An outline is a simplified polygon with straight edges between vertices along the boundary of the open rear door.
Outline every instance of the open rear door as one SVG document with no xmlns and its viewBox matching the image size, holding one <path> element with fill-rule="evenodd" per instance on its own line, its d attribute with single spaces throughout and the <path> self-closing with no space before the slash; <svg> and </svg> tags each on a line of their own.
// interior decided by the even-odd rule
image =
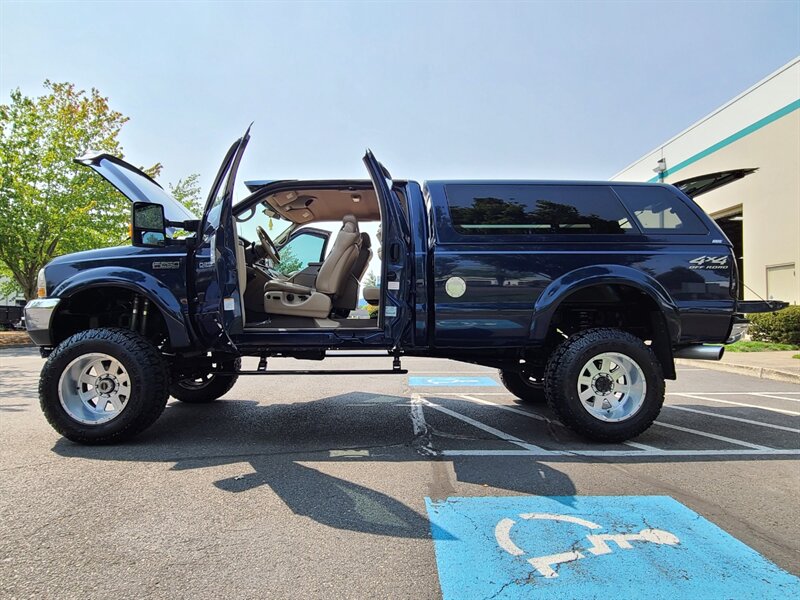
<svg viewBox="0 0 800 600">
<path fill-rule="evenodd" d="M 395 348 L 401 348 L 406 332 L 410 333 L 413 320 L 410 298 L 412 280 L 411 243 L 410 231 L 408 221 L 397 195 L 393 190 L 393 184 L 389 172 L 377 160 L 369 149 L 363 158 L 380 203 L 381 210 L 382 256 L 381 290 L 379 323 L 383 327 L 386 337 L 392 340 Z"/>
<path fill-rule="evenodd" d="M 233 194 L 236 175 L 241 158 L 249 138 L 249 127 L 244 136 L 233 144 L 227 154 L 211 188 L 197 236 L 197 244 L 194 251 L 194 270 L 192 315 L 198 335 L 208 348 L 236 351 L 229 334 L 242 332 L 244 324 L 244 314 L 237 270 L 238 237 L 232 213 Z"/>
<path fill-rule="evenodd" d="M 759 169 L 756 168 L 745 168 L 705 174 L 676 182 L 672 184 L 692 199 L 696 197 L 741 179 L 753 173 Z"/>
</svg>

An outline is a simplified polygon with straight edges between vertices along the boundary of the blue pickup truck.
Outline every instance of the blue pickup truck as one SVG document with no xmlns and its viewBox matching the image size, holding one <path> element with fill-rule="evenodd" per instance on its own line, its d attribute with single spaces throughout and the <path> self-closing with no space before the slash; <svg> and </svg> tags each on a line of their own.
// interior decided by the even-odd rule
<svg viewBox="0 0 800 600">
<path fill-rule="evenodd" d="M 79 443 L 109 443 L 136 435 L 158 419 L 170 395 L 184 402 L 211 402 L 226 393 L 241 375 L 286 374 L 266 367 L 270 357 L 313 359 L 386 355 L 386 370 L 302 370 L 294 374 L 401 374 L 403 355 L 446 358 L 498 368 L 505 387 L 525 402 L 547 401 L 563 423 L 590 439 L 609 442 L 633 438 L 651 425 L 664 403 L 664 379 L 675 379 L 675 357 L 719 359 L 726 343 L 738 338 L 746 322 L 741 313 L 775 310 L 784 304 L 739 301 L 738 274 L 730 243 L 715 223 L 678 187 L 661 184 L 602 182 L 509 181 L 395 181 L 369 150 L 364 158 L 369 180 L 250 181 L 248 196 L 234 205 L 236 174 L 250 132 L 232 144 L 212 185 L 203 214 L 198 219 L 140 170 L 108 154 L 88 154 L 75 160 L 96 172 L 132 201 L 131 245 L 57 257 L 39 272 L 38 297 L 26 306 L 27 330 L 46 358 L 39 389 L 42 411 L 57 432 Z M 696 193 L 747 175 L 745 171 L 716 174 L 681 186 Z M 363 286 L 361 281 L 374 255 L 380 259 L 380 286 Z M 374 318 L 353 318 L 362 296 L 377 309 Z M 242 371 L 241 356 L 260 357 L 257 370 Z M 361 229 L 379 224 L 374 240 Z M 290 256 L 294 270 L 279 268 Z"/>
</svg>

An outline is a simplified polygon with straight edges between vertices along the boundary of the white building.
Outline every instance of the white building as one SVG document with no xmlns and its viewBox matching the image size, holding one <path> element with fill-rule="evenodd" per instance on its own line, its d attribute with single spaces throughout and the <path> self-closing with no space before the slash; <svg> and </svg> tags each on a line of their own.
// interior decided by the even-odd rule
<svg viewBox="0 0 800 600">
<path fill-rule="evenodd" d="M 800 56 L 613 176 L 614 181 L 662 181 L 673 183 L 706 174 L 741 169 L 757 169 L 754 173 L 698 197 L 697 203 L 718 222 L 734 245 L 739 259 L 740 274 L 744 283 L 743 297 L 747 299 L 770 298 L 800 304 L 800 278 L 797 271 L 800 266 Z"/>
</svg>

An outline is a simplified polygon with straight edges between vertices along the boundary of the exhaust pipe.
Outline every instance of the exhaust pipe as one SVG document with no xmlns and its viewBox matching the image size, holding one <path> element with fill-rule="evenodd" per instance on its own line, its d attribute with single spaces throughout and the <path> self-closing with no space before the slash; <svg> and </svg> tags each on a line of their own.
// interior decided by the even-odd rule
<svg viewBox="0 0 800 600">
<path fill-rule="evenodd" d="M 720 360 L 724 354 L 725 346 L 699 345 L 693 345 L 681 348 L 674 352 L 674 357 L 678 358 L 698 360 Z"/>
</svg>

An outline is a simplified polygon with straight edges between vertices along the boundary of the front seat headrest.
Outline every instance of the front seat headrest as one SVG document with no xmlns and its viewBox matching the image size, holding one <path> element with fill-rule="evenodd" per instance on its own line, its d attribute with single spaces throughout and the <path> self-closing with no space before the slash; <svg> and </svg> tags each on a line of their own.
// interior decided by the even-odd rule
<svg viewBox="0 0 800 600">
<path fill-rule="evenodd" d="M 353 215 L 345 215 L 342 220 L 343 224 L 341 230 L 349 233 L 355 233 L 359 232 L 358 223 L 356 217 Z"/>
</svg>

